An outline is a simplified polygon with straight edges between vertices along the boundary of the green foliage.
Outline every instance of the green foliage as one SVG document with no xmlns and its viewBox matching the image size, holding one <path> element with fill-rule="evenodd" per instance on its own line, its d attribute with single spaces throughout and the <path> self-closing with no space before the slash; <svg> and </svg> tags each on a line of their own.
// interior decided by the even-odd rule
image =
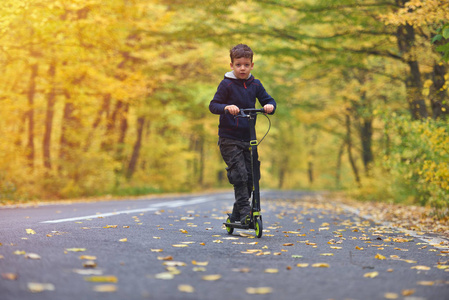
<svg viewBox="0 0 449 300">
<path fill-rule="evenodd" d="M 436 50 L 443 53 L 443 58 L 445 61 L 449 61 L 449 41 L 448 43 L 449 37 L 449 24 L 445 24 L 437 30 L 437 34 L 432 38 L 432 43 L 446 41 L 446 43 L 438 46 L 437 45 Z"/>
<path fill-rule="evenodd" d="M 383 164 L 391 181 L 389 185 L 392 196 L 396 199 L 412 200 L 412 201 L 423 205 L 428 204 L 437 208 L 445 208 L 449 207 L 449 124 L 444 121 L 427 120 L 423 121 L 412 121 L 409 117 L 397 116 L 394 115 L 386 120 L 386 133 L 391 139 L 390 145 L 387 149 L 384 157 Z"/>
</svg>

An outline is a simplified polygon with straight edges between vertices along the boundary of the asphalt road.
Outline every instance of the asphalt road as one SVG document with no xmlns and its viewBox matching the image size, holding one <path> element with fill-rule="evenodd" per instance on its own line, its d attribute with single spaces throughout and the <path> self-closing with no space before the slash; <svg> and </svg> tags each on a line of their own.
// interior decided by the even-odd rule
<svg viewBox="0 0 449 300">
<path fill-rule="evenodd" d="M 232 207 L 232 197 L 229 193 L 167 197 L 146 199 L 41 205 L 36 207 L 0 208 L 0 300 L 53 299 L 214 299 L 409 299 L 449 299 L 449 256 L 447 240 L 436 236 L 431 239 L 360 218 L 350 207 L 341 206 L 301 192 L 263 192 L 262 197 L 262 210 L 264 230 L 262 238 L 254 238 L 254 230 L 235 230 L 233 235 L 228 235 L 222 224 L 226 213 Z"/>
</svg>

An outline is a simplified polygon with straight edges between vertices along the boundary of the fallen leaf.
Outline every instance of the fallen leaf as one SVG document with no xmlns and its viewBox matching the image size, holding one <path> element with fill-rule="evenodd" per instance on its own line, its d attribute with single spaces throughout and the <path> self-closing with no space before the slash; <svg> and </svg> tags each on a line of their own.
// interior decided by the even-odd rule
<svg viewBox="0 0 449 300">
<path fill-rule="evenodd" d="M 386 257 L 378 253 L 377 253 L 375 257 L 375 259 L 384 260 L 386 259 Z"/>
<path fill-rule="evenodd" d="M 292 243 L 287 243 L 283 244 L 283 246 L 294 246 L 294 244 Z"/>
<path fill-rule="evenodd" d="M 403 296 L 410 296 L 414 294 L 415 292 L 415 290 L 414 289 L 411 289 L 407 290 L 402 290 L 402 292 L 401 292 Z"/>
<path fill-rule="evenodd" d="M 301 255 L 293 255 L 290 257 L 295 258 L 303 258 L 303 256 Z"/>
<path fill-rule="evenodd" d="M 171 246 L 178 248 L 188 247 L 188 245 L 186 244 L 175 244 Z"/>
<path fill-rule="evenodd" d="M 433 281 L 420 281 L 416 283 L 419 285 L 428 286 L 432 286 L 436 283 Z"/>
<path fill-rule="evenodd" d="M 384 295 L 385 299 L 398 299 L 399 295 L 395 293 L 385 293 Z"/>
<path fill-rule="evenodd" d="M 82 252 L 86 251 L 86 248 L 67 248 L 66 251 L 73 252 Z"/>
<path fill-rule="evenodd" d="M 178 290 L 181 292 L 189 293 L 193 293 L 195 290 L 191 285 L 183 284 L 179 285 L 178 286 Z"/>
<path fill-rule="evenodd" d="M 209 262 L 208 261 L 202 262 L 198 262 L 194 260 L 192 262 L 193 265 L 203 266 L 207 266 Z"/>
<path fill-rule="evenodd" d="M 115 276 L 110 275 L 106 276 L 96 276 L 84 277 L 84 280 L 90 282 L 110 282 L 114 283 L 118 282 L 118 278 Z"/>
<path fill-rule="evenodd" d="M 195 272 L 205 272 L 206 270 L 206 268 L 202 267 L 194 267 L 193 270 Z"/>
<path fill-rule="evenodd" d="M 378 276 L 380 274 L 376 271 L 374 272 L 365 273 L 364 276 L 366 278 L 374 278 Z"/>
<path fill-rule="evenodd" d="M 265 294 L 269 294 L 273 292 L 273 289 L 269 287 L 249 287 L 245 289 L 248 294 L 258 294 L 260 295 Z"/>
<path fill-rule="evenodd" d="M 186 230 L 182 229 L 178 230 L 182 233 L 186 234 L 189 232 Z"/>
<path fill-rule="evenodd" d="M 175 275 L 173 273 L 169 272 L 162 272 L 164 273 L 159 273 L 155 275 L 155 277 L 156 279 L 169 280 L 173 279 Z"/>
<path fill-rule="evenodd" d="M 312 267 L 319 268 L 329 268 L 330 266 L 329 264 L 325 263 L 316 263 L 312 265 Z"/>
<path fill-rule="evenodd" d="M 14 273 L 2 273 L 1 276 L 3 279 L 8 280 L 16 280 L 18 279 L 18 275 Z"/>
<path fill-rule="evenodd" d="M 32 234 L 33 235 L 37 233 L 32 229 L 26 229 L 26 233 L 28 234 Z"/>
<path fill-rule="evenodd" d="M 90 260 L 83 263 L 83 265 L 84 268 L 96 268 L 97 266 L 97 265 L 94 261 Z"/>
<path fill-rule="evenodd" d="M 110 284 L 107 284 L 103 285 L 97 285 L 93 287 L 93 290 L 96 292 L 116 292 L 117 290 L 117 286 L 115 285 Z"/>
<path fill-rule="evenodd" d="M 21 250 L 17 250 L 12 253 L 15 255 L 24 255 L 27 253 L 25 251 Z"/>
<path fill-rule="evenodd" d="M 307 263 L 300 263 L 296 265 L 297 267 L 304 268 L 309 266 L 309 264 Z"/>
<path fill-rule="evenodd" d="M 127 238 L 122 238 L 124 239 L 120 239 L 119 242 L 127 242 Z"/>
<path fill-rule="evenodd" d="M 174 259 L 172 258 L 174 257 L 170 256 L 161 257 L 160 256 L 156 258 L 159 260 L 170 261 Z"/>
<path fill-rule="evenodd" d="M 355 249 L 357 250 L 361 250 L 361 251 L 365 249 L 362 247 L 356 246 Z"/>
<path fill-rule="evenodd" d="M 25 254 L 25 256 L 26 258 L 36 260 L 41 259 L 41 258 L 38 254 L 32 253 L 29 253 Z"/>
<path fill-rule="evenodd" d="M 422 270 L 430 270 L 431 268 L 427 266 L 419 265 L 411 267 L 411 269 Z"/>
<path fill-rule="evenodd" d="M 151 249 L 151 252 L 163 252 L 163 249 Z"/>
<path fill-rule="evenodd" d="M 248 268 L 235 268 L 231 270 L 235 272 L 245 273 L 249 273 L 250 271 L 250 269 Z"/>
<path fill-rule="evenodd" d="M 103 272 L 102 270 L 90 269 L 74 269 L 73 272 L 78 274 L 81 275 L 88 276 L 92 275 L 99 276 L 103 274 Z"/>
<path fill-rule="evenodd" d="M 214 274 L 212 275 L 206 275 L 202 277 L 203 280 L 208 281 L 214 281 L 219 280 L 222 276 L 219 274 Z"/>
<path fill-rule="evenodd" d="M 78 258 L 86 260 L 95 260 L 98 258 L 95 256 L 86 255 L 82 255 Z"/>
<path fill-rule="evenodd" d="M 32 282 L 27 284 L 28 290 L 33 293 L 36 293 L 46 291 L 54 291 L 55 289 L 54 285 L 49 283 L 38 283 Z"/>
<path fill-rule="evenodd" d="M 272 268 L 268 268 L 263 272 L 268 273 L 272 273 L 272 274 L 280 272 L 277 270 L 279 269 Z"/>
<path fill-rule="evenodd" d="M 186 266 L 186 263 L 178 261 L 166 261 L 162 264 L 165 266 Z"/>
<path fill-rule="evenodd" d="M 102 228 L 117 228 L 118 225 L 107 225 Z"/>
<path fill-rule="evenodd" d="M 334 256 L 334 254 L 332 253 L 324 253 L 320 254 L 320 256 Z"/>
</svg>

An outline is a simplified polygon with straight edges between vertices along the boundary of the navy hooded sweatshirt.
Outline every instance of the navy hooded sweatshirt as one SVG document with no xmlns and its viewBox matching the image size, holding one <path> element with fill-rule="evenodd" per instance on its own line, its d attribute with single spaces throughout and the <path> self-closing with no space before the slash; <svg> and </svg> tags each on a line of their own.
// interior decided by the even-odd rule
<svg viewBox="0 0 449 300">
<path fill-rule="evenodd" d="M 272 104 L 274 107 L 273 114 L 276 108 L 276 102 L 265 90 L 263 86 L 259 80 L 255 79 L 251 74 L 247 80 L 237 79 L 232 71 L 225 74 L 224 78 L 219 85 L 213 99 L 210 103 L 209 108 L 212 113 L 220 115 L 219 130 L 218 135 L 224 138 L 228 138 L 241 141 L 250 141 L 250 137 L 248 120 L 244 118 L 234 118 L 234 116 L 230 114 L 225 114 L 224 108 L 228 105 L 235 105 L 241 109 L 250 108 L 255 108 L 256 98 L 257 98 L 262 107 L 267 104 Z"/>
</svg>

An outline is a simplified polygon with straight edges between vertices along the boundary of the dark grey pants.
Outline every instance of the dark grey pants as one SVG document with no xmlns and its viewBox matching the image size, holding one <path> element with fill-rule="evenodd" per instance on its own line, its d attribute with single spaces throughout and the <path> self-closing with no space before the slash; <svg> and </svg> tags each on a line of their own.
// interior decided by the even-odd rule
<svg viewBox="0 0 449 300">
<path fill-rule="evenodd" d="M 219 137 L 219 145 L 221 154 L 227 166 L 227 176 L 229 181 L 234 187 L 235 201 L 233 211 L 233 215 L 236 220 L 249 214 L 251 209 L 249 201 L 253 188 L 253 182 L 251 166 L 251 160 L 250 143 Z"/>
</svg>

